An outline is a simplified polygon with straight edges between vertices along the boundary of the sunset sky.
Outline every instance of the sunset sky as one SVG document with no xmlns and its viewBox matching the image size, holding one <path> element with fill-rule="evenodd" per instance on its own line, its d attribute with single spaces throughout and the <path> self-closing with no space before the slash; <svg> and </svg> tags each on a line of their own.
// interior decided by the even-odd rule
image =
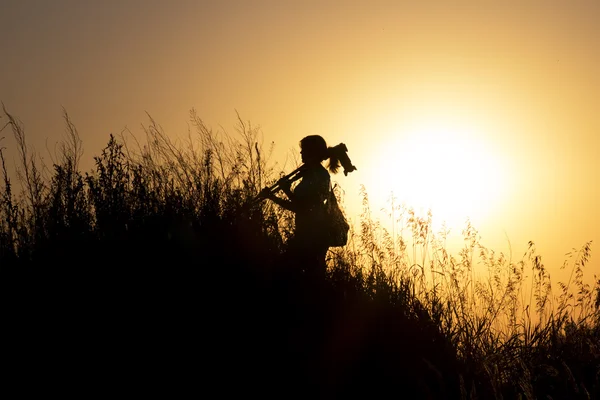
<svg viewBox="0 0 600 400">
<path fill-rule="evenodd" d="M 535 242 L 545 264 L 556 272 L 567 252 L 593 239 L 590 275 L 600 270 L 600 0 L 532 1 L 297 1 L 0 0 L 0 102 L 23 122 L 29 141 L 43 156 L 63 135 L 62 106 L 68 111 L 84 142 L 84 168 L 91 168 L 93 158 L 106 143 L 109 135 L 127 128 L 141 136 L 148 112 L 172 136 L 185 136 L 192 107 L 207 125 L 235 133 L 236 109 L 242 119 L 260 127 L 265 143 L 275 141 L 276 157 L 281 163 L 304 135 L 320 134 L 332 145 L 344 142 L 358 170 L 346 177 L 341 174 L 333 178 L 344 188 L 348 210 L 355 221 L 360 208 L 359 186 L 364 184 L 377 216 L 390 194 L 421 211 L 431 207 L 435 221 L 446 220 L 453 233 L 459 234 L 466 216 L 470 217 L 486 245 L 520 259 L 530 239 Z M 15 143 L 5 129 L 2 143 L 12 161 Z"/>
</svg>

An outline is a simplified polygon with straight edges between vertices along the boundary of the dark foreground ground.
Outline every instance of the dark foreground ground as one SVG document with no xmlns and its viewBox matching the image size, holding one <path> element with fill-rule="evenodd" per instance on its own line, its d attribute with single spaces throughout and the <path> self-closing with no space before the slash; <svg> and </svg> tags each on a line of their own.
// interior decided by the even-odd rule
<svg viewBox="0 0 600 400">
<path fill-rule="evenodd" d="M 505 370 L 506 377 L 499 376 L 491 361 L 459 358 L 454 340 L 441 334 L 438 321 L 410 295 L 409 287 L 388 285 L 383 278 L 352 275 L 342 261 L 323 279 L 316 279 L 279 263 L 277 254 L 237 243 L 232 235 L 206 235 L 192 246 L 171 240 L 126 240 L 54 243 L 29 263 L 2 264 L 4 353 L 5 381 L 23 394 L 44 393 L 65 396 L 102 396 L 137 395 L 228 397 L 257 396 L 264 398 L 399 398 L 440 399 L 471 398 L 545 398 L 599 398 L 598 332 L 589 334 L 585 342 L 557 348 L 562 352 L 524 356 L 521 368 Z"/>
</svg>

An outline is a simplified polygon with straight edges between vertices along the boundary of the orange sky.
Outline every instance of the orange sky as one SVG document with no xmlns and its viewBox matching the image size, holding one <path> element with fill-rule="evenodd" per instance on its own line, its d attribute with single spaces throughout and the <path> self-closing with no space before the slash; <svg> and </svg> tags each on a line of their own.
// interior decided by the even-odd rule
<svg viewBox="0 0 600 400">
<path fill-rule="evenodd" d="M 529 239 L 534 241 L 549 268 L 561 266 L 565 253 L 593 239 L 592 255 L 600 252 L 600 33 L 600 1 L 593 1 L 412 1 L 135 1 L 3 0 L 0 18 L 0 101 L 24 123 L 30 142 L 42 153 L 62 136 L 61 106 L 66 108 L 79 130 L 89 162 L 107 142 L 108 134 L 127 128 L 141 136 L 141 124 L 147 124 L 146 110 L 172 135 L 185 135 L 191 107 L 211 127 L 223 126 L 233 134 L 237 110 L 243 119 L 261 126 L 265 142 L 274 141 L 280 160 L 307 134 L 321 133 L 332 146 L 343 141 L 359 171 L 334 178 L 345 188 L 349 210 L 358 211 L 359 184 L 365 184 L 375 210 L 385 206 L 385 200 L 392 191 L 399 201 L 415 202 L 440 208 L 440 218 L 461 222 L 469 212 L 485 243 L 499 251 L 508 251 L 507 238 L 511 242 L 514 258 L 520 258 Z M 588 274 L 600 271 L 600 256 L 594 256 Z M 2 143 L 10 152 L 15 144 L 9 136 Z"/>
</svg>

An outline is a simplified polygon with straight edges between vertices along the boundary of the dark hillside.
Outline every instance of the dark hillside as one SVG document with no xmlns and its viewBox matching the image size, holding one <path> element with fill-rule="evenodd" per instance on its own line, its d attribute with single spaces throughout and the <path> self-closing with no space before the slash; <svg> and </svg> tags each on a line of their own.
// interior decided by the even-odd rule
<svg viewBox="0 0 600 400">
<path fill-rule="evenodd" d="M 591 253 L 591 243 L 583 247 L 573 266 L 577 293 L 568 288 L 554 297 L 556 307 L 548 314 L 551 292 L 544 291 L 546 279 L 533 245 L 522 263 L 511 264 L 469 239 L 464 252 L 453 258 L 423 235 L 422 245 L 428 247 L 448 283 L 427 286 L 424 264 L 406 265 L 406 257 L 374 233 L 378 224 L 365 218 L 350 247 L 330 249 L 326 276 L 320 280 L 285 262 L 282 255 L 291 229 L 290 215 L 266 203 L 247 206 L 261 188 L 273 182 L 275 174 L 258 142 L 258 131 L 240 120 L 238 141 L 215 134 L 194 117 L 202 150 L 184 150 L 174 145 L 152 120 L 148 129 L 148 145 L 134 148 L 112 136 L 96 162 L 94 171 L 79 172 L 80 143 L 76 129 L 65 115 L 70 135 L 49 177 L 44 176 L 26 147 L 20 122 L 7 113 L 8 125 L 21 147 L 23 176 L 21 193 L 4 168 L 0 210 L 0 269 L 5 311 L 3 351 L 7 382 L 18 382 L 21 391 L 85 395 L 142 394 L 232 396 L 259 396 L 265 398 L 382 398 L 389 397 L 445 399 L 464 398 L 598 398 L 600 394 L 600 336 L 598 289 L 584 286 L 581 277 Z M 526 265 L 538 275 L 536 312 L 547 317 L 536 323 L 519 312 L 519 290 Z M 497 280 L 479 287 L 464 278 L 479 255 L 498 270 Z M 417 239 L 428 221 L 412 218 L 410 228 Z M 509 323 L 496 324 L 504 316 Z M 467 291 L 475 285 L 477 293 Z"/>
</svg>

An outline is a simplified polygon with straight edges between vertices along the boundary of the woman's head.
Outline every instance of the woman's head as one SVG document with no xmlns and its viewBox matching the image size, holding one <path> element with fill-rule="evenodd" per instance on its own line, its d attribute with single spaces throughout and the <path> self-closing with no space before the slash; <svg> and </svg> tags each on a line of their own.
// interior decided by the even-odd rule
<svg viewBox="0 0 600 400">
<path fill-rule="evenodd" d="M 324 138 L 319 135 L 310 135 L 303 138 L 300 142 L 302 163 L 320 163 L 325 160 L 329 159 L 329 163 L 328 168 L 332 173 L 336 173 L 340 165 L 339 158 L 336 153 L 329 148 Z"/>
<path fill-rule="evenodd" d="M 329 157 L 328 150 L 326 142 L 322 136 L 318 135 L 310 135 L 303 138 L 300 142 L 301 154 L 302 160 L 304 163 L 309 162 L 320 162 L 325 160 Z"/>
</svg>

